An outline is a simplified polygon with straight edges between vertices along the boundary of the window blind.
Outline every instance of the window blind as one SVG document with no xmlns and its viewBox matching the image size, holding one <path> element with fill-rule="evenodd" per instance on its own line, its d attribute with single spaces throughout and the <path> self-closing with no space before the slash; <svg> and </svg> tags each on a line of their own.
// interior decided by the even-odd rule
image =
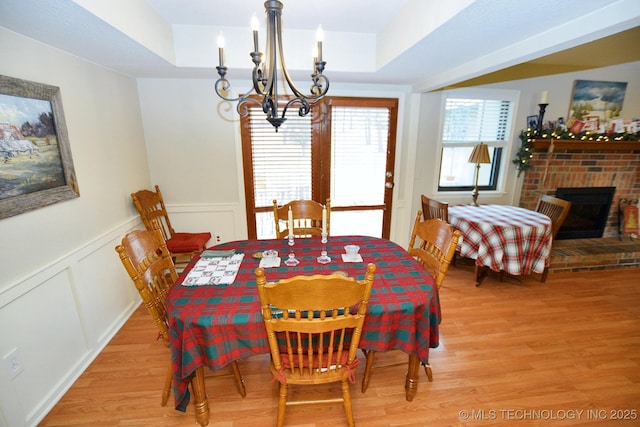
<svg viewBox="0 0 640 427">
<path fill-rule="evenodd" d="M 504 141 L 508 135 L 508 129 L 511 111 L 511 101 L 476 99 L 463 99 L 449 98 L 446 100 L 443 135 L 443 143 L 447 144 Z"/>
<path fill-rule="evenodd" d="M 275 132 L 272 125 L 265 119 L 261 108 L 250 108 L 250 128 L 253 165 L 255 202 L 256 207 L 271 206 L 274 199 L 281 203 L 296 199 L 311 199 L 311 176 L 309 172 L 311 168 L 311 127 L 312 113 L 303 118 L 295 115 L 288 116 L 285 125 Z"/>
</svg>

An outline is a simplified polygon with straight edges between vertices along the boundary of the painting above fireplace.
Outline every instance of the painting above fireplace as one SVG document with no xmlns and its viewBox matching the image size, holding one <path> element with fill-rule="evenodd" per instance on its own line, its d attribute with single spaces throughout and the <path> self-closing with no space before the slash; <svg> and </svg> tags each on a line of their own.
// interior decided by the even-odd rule
<svg viewBox="0 0 640 427">
<path fill-rule="evenodd" d="M 571 209 L 559 231 L 556 237 L 557 240 L 569 239 L 598 238 L 602 237 L 606 224 L 616 187 L 586 187 L 574 188 L 566 187 L 556 189 L 556 197 L 572 202 Z"/>
</svg>

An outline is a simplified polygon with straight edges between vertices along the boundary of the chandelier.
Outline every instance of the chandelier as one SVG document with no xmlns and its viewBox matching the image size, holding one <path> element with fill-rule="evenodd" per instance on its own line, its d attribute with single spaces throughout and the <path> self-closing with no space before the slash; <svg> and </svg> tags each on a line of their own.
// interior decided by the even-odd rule
<svg viewBox="0 0 640 427">
<path fill-rule="evenodd" d="M 226 101 L 237 102 L 236 110 L 242 116 L 246 116 L 249 112 L 248 103 L 258 104 L 266 115 L 266 120 L 272 124 L 277 132 L 279 127 L 286 121 L 285 115 L 290 107 L 298 108 L 298 116 L 305 117 L 310 111 L 311 105 L 321 99 L 327 93 L 329 86 L 329 80 L 322 74 L 326 63 L 322 59 L 322 33 L 320 27 L 317 36 L 317 53 L 313 61 L 314 65 L 311 77 L 312 84 L 308 95 L 304 95 L 294 84 L 286 68 L 282 46 L 281 19 L 283 4 L 277 0 L 267 0 L 264 4 L 267 17 L 267 32 L 266 55 L 259 51 L 258 42 L 258 24 L 255 15 L 252 21 L 254 51 L 249 53 L 254 64 L 252 72 L 252 79 L 253 87 L 246 93 L 236 98 L 232 98 L 225 96 L 230 91 L 230 83 L 226 78 L 227 68 L 224 64 L 223 51 L 224 40 L 220 37 L 218 41 L 219 64 L 216 68 L 220 77 L 215 84 L 215 90 L 218 96 Z M 280 114 L 279 96 L 278 87 L 279 75 L 280 71 L 287 84 L 291 93 Z M 260 96 L 261 101 L 249 96 L 254 92 Z"/>
</svg>

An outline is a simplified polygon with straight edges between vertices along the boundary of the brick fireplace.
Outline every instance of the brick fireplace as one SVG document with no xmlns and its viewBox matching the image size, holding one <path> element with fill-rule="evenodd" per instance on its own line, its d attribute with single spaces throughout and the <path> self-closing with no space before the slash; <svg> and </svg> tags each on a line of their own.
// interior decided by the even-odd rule
<svg viewBox="0 0 640 427">
<path fill-rule="evenodd" d="M 618 219 L 617 212 L 620 199 L 640 196 L 640 142 L 595 144 L 574 142 L 556 143 L 553 150 L 549 151 L 549 140 L 533 143 L 535 149 L 531 162 L 532 168 L 524 173 L 520 202 L 520 206 L 530 209 L 534 209 L 540 194 L 555 195 L 558 188 L 567 187 L 616 187 L 602 238 L 556 240 L 553 245 L 549 270 L 555 272 L 598 270 L 613 268 L 631 268 L 640 266 L 640 240 L 618 239 Z"/>
<path fill-rule="evenodd" d="M 616 187 L 602 238 L 618 237 L 618 205 L 621 198 L 637 198 L 640 194 L 640 148 L 633 147 L 629 149 L 606 149 L 609 144 L 615 145 L 615 142 L 605 143 L 593 143 L 593 147 L 598 146 L 596 150 L 587 143 L 581 143 L 569 142 L 564 144 L 556 142 L 551 153 L 547 145 L 538 143 L 531 159 L 532 168 L 525 172 L 520 199 L 520 206 L 530 209 L 534 209 L 540 194 L 556 195 L 556 189 L 563 187 Z M 572 144 L 577 148 L 564 148 Z"/>
</svg>

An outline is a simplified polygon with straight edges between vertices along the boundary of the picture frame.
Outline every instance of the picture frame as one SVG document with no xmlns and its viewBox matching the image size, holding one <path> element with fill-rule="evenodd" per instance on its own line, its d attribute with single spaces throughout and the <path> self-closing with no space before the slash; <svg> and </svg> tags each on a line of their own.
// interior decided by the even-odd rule
<svg viewBox="0 0 640 427">
<path fill-rule="evenodd" d="M 597 132 L 599 129 L 600 125 L 600 121 L 598 116 L 586 116 L 584 122 L 584 126 L 582 130 L 582 131 Z"/>
<path fill-rule="evenodd" d="M 569 108 L 569 112 L 568 116 L 571 121 L 576 120 L 583 121 L 592 120 L 595 118 L 599 119 L 598 123 L 605 123 L 619 116 L 624 100 L 627 86 L 626 82 L 593 81 L 591 80 L 575 80 Z"/>
<path fill-rule="evenodd" d="M 80 194 L 72 158 L 62 104 L 60 89 L 54 86 L 0 75 L 0 172 L 0 220 L 57 203 L 79 197 Z"/>
<path fill-rule="evenodd" d="M 581 120 L 574 120 L 569 129 L 571 133 L 578 134 L 582 132 L 585 125 L 585 122 Z"/>
<path fill-rule="evenodd" d="M 599 126 L 600 124 L 600 120 L 598 116 L 587 116 L 583 119 L 586 121 L 592 121 L 596 122 L 596 126 Z"/>
<path fill-rule="evenodd" d="M 527 116 L 527 119 L 526 128 L 529 129 L 535 130 L 538 129 L 538 116 L 536 115 L 529 115 L 531 116 Z"/>
</svg>

